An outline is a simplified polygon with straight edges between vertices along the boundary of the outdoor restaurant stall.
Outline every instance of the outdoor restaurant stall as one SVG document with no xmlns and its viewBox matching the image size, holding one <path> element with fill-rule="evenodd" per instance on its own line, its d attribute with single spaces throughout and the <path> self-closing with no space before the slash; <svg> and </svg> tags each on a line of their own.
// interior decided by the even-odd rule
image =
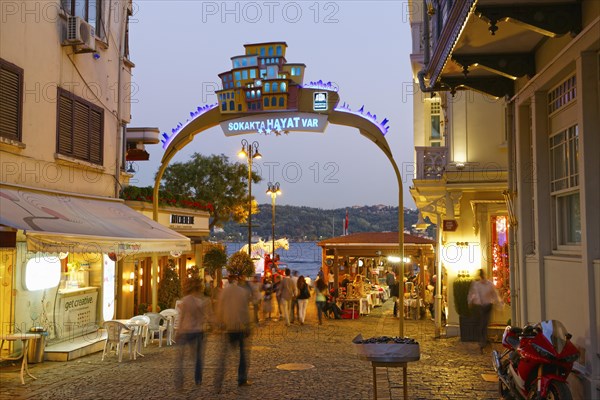
<svg viewBox="0 0 600 400">
<path fill-rule="evenodd" d="M 400 271 L 400 264 L 398 238 L 398 232 L 362 232 L 327 239 L 317 243 L 322 249 L 323 270 L 325 278 L 332 272 L 334 280 L 334 286 L 337 290 L 338 300 L 354 319 L 359 314 L 368 313 L 370 307 L 377 306 L 390 295 L 388 286 L 386 282 L 386 273 L 392 272 L 400 279 L 415 282 L 412 293 L 417 301 L 410 303 L 419 308 L 424 305 L 425 289 L 429 280 L 435 257 L 435 241 L 421 237 L 404 233 L 404 271 Z M 421 311 L 417 310 L 414 315 L 420 315 Z"/>
</svg>

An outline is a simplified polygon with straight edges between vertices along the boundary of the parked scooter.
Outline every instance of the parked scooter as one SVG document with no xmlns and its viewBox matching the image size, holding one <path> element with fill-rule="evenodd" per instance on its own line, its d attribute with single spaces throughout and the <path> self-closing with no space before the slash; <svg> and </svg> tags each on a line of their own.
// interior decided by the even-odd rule
<svg viewBox="0 0 600 400">
<path fill-rule="evenodd" d="M 562 323 L 556 320 L 547 320 L 533 326 L 529 325 L 522 328 L 506 326 L 501 343 L 506 349 L 500 355 L 495 349 L 492 353 L 492 361 L 499 378 L 499 390 L 503 398 L 533 400 L 549 399 L 554 400 L 572 400 L 571 390 L 566 381 L 572 369 L 574 362 L 579 358 L 579 350 L 570 342 L 571 336 Z"/>
</svg>

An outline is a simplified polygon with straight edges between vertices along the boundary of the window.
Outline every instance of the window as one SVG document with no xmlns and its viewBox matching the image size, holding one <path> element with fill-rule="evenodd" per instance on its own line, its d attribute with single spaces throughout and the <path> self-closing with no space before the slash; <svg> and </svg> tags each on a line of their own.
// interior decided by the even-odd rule
<svg viewBox="0 0 600 400">
<path fill-rule="evenodd" d="M 251 79 L 255 79 L 256 77 L 256 71 L 255 69 L 251 69 L 250 72 L 250 77 Z"/>
<path fill-rule="evenodd" d="M 441 139 L 440 128 L 440 103 L 438 99 L 438 101 L 434 101 L 430 103 L 430 107 L 431 129 L 431 139 Z"/>
<path fill-rule="evenodd" d="M 271 56 L 273 55 L 273 48 L 271 45 L 268 49 L 268 55 Z"/>
<path fill-rule="evenodd" d="M 270 83 L 265 83 L 264 90 L 266 93 L 270 92 Z"/>
<path fill-rule="evenodd" d="M 268 107 L 269 105 L 269 99 L 268 97 L 264 97 L 264 107 Z"/>
<path fill-rule="evenodd" d="M 271 106 L 274 107 L 276 106 L 276 103 L 277 99 L 274 95 L 271 99 Z"/>
<path fill-rule="evenodd" d="M 576 79 L 575 74 L 564 81 L 551 91 L 548 94 L 548 109 L 549 115 L 561 109 L 572 102 L 576 99 Z"/>
<path fill-rule="evenodd" d="M 235 76 L 235 80 L 238 81 L 241 79 L 241 72 L 239 71 L 235 71 L 234 76 Z"/>
<path fill-rule="evenodd" d="M 280 56 L 281 54 L 282 56 L 282 48 L 281 46 L 277 46 L 276 49 L 276 54 Z"/>
<path fill-rule="evenodd" d="M 279 107 L 283 107 L 285 106 L 285 102 L 284 97 L 280 97 L 279 100 Z"/>
<path fill-rule="evenodd" d="M 0 86 L 1 90 L 0 101 L 0 136 L 17 141 L 21 141 L 22 123 L 23 76 L 23 70 L 20 68 L 0 58 Z"/>
<path fill-rule="evenodd" d="M 277 92 L 278 90 L 278 83 L 276 82 L 274 82 L 272 86 L 272 90 L 273 92 Z"/>
<path fill-rule="evenodd" d="M 558 245 L 577 245 L 581 243 L 581 222 L 579 190 L 578 155 L 579 138 L 577 125 L 573 126 L 550 137 L 550 176 L 551 192 L 555 211 L 557 239 Z"/>
<path fill-rule="evenodd" d="M 232 99 L 229 103 L 229 109 L 232 111 L 236 110 L 235 109 L 235 104 L 233 100 Z"/>
<path fill-rule="evenodd" d="M 65 155 L 97 164 L 102 165 L 103 161 L 103 133 L 104 111 L 103 109 L 62 89 L 58 88 L 57 153 Z"/>
<path fill-rule="evenodd" d="M 61 0 L 61 4 L 63 9 L 68 15 L 77 16 L 83 19 L 95 28 L 95 35 L 101 39 L 105 39 L 104 23 L 102 10 L 103 6 L 103 0 Z"/>
<path fill-rule="evenodd" d="M 234 68 L 238 68 L 240 66 L 239 62 L 240 61 L 236 59 L 236 61 L 235 59 L 233 63 L 234 67 Z"/>
<path fill-rule="evenodd" d="M 248 72 L 247 70 L 243 70 L 242 73 L 242 78 L 243 80 L 247 80 L 248 78 Z"/>
<path fill-rule="evenodd" d="M 260 49 L 260 56 L 263 57 L 265 56 L 265 49 L 266 48 L 262 47 Z M 264 60 L 263 61 L 264 63 Z"/>
<path fill-rule="evenodd" d="M 287 83 L 283 82 L 281 84 L 281 90 L 282 92 L 286 92 L 286 84 Z"/>
<path fill-rule="evenodd" d="M 247 66 L 247 60 L 248 59 L 244 58 L 242 60 L 242 66 Z"/>
</svg>

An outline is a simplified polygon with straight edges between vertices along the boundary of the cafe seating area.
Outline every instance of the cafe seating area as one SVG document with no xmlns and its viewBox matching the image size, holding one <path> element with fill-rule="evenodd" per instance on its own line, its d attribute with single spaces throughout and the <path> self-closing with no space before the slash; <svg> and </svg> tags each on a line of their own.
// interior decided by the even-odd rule
<svg viewBox="0 0 600 400">
<path fill-rule="evenodd" d="M 167 346 L 175 345 L 175 334 L 177 326 L 178 311 L 175 309 L 167 309 L 160 313 L 147 312 L 143 315 L 138 315 L 128 319 L 116 319 L 103 322 L 102 328 L 106 333 L 106 337 L 102 357 L 102 361 L 113 353 L 118 357 L 118 362 L 122 362 L 124 352 L 126 348 L 130 360 L 136 360 L 138 356 L 144 357 L 143 348 L 153 344 L 155 340 L 158 340 L 158 347 L 162 347 L 163 338 Z"/>
</svg>

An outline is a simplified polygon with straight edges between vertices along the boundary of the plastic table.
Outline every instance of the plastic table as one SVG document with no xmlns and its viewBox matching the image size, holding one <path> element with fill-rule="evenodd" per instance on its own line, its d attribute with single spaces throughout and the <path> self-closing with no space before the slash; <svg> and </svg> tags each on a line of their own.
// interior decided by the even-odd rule
<svg viewBox="0 0 600 400">
<path fill-rule="evenodd" d="M 28 355 L 29 341 L 35 339 L 40 339 L 43 335 L 40 333 L 15 333 L 13 334 L 8 334 L 0 335 L 0 349 L 2 349 L 5 341 L 15 341 L 20 340 L 22 343 L 22 347 L 21 354 L 16 357 L 12 357 L 0 358 L 0 360 L 17 360 L 22 358 L 20 374 L 21 383 L 25 385 L 24 376 L 25 371 L 29 377 L 34 379 L 38 379 L 31 374 L 28 368 L 28 364 L 27 359 Z"/>
</svg>

